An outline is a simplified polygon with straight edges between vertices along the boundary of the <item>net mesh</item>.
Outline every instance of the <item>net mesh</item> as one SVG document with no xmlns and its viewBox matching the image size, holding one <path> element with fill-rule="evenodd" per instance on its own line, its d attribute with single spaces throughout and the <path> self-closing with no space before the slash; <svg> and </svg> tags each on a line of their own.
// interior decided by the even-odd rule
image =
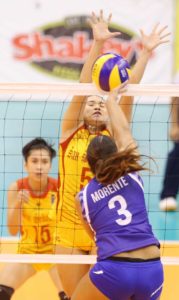
<svg viewBox="0 0 179 300">
<path fill-rule="evenodd" d="M 16 254 L 18 247 L 18 241 L 20 237 L 20 231 L 14 239 L 9 233 L 7 225 L 7 215 L 9 208 L 7 202 L 7 190 L 11 182 L 26 176 L 23 160 L 21 153 L 22 147 L 29 141 L 35 137 L 42 137 L 52 142 L 57 151 L 60 137 L 60 122 L 63 118 L 63 114 L 73 95 L 95 95 L 100 93 L 92 84 L 24 84 L 0 84 L 0 176 L 0 197 L 1 201 L 0 210 L 0 262 L 26 262 L 33 263 L 42 262 L 75 263 L 79 264 L 86 263 L 90 264 L 95 262 L 97 256 L 93 255 L 64 255 L 38 254 L 34 255 L 26 254 Z M 157 168 L 149 161 L 149 167 L 155 172 L 143 173 L 146 202 L 150 220 L 155 234 L 161 242 L 161 249 L 162 259 L 165 264 L 179 264 L 178 254 L 179 250 L 178 238 L 179 222 L 178 211 L 171 213 L 164 213 L 159 210 L 159 195 L 161 190 L 164 174 L 164 170 L 168 152 L 172 149 L 172 144 L 168 137 L 168 133 L 170 126 L 170 109 L 169 104 L 171 97 L 179 97 L 179 85 L 139 85 L 129 85 L 125 94 L 135 96 L 131 126 L 134 137 L 137 140 L 141 153 L 153 157 L 157 164 Z M 58 156 L 53 162 L 52 170 L 50 176 L 58 178 Z"/>
</svg>

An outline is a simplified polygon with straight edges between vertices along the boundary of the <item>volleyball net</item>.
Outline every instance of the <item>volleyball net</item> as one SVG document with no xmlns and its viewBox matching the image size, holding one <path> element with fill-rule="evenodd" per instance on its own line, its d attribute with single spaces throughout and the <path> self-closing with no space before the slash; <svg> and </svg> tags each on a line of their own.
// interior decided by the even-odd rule
<svg viewBox="0 0 179 300">
<path fill-rule="evenodd" d="M 9 209 L 7 201 L 7 191 L 10 183 L 26 176 L 24 168 L 24 164 L 21 152 L 24 145 L 32 139 L 36 137 L 41 137 L 51 142 L 57 150 L 60 137 L 60 124 L 65 110 L 74 95 L 84 96 L 100 94 L 106 96 L 108 93 L 97 91 L 95 86 L 91 84 L 64 83 L 58 84 L 46 84 L 20 83 L 10 84 L 0 84 L 0 204 L 0 262 L 57 263 L 93 264 L 96 260 L 96 255 L 82 255 L 24 254 L 15 254 L 20 236 L 20 232 L 14 239 L 9 233 L 7 223 L 7 213 Z M 150 221 L 152 225 L 154 233 L 161 242 L 161 253 L 164 264 L 175 265 L 179 265 L 179 242 L 179 212 L 166 213 L 159 210 L 159 195 L 161 190 L 167 156 L 172 146 L 168 133 L 171 124 L 170 113 L 170 105 L 171 97 L 179 97 L 179 85 L 168 84 L 156 85 L 149 85 L 141 84 L 139 85 L 128 85 L 125 95 L 135 97 L 132 116 L 131 129 L 142 154 L 150 156 L 155 160 L 157 167 L 153 166 L 148 166 L 155 171 L 143 173 L 146 203 Z M 52 170 L 50 176 L 58 178 L 58 156 L 53 162 Z"/>
</svg>

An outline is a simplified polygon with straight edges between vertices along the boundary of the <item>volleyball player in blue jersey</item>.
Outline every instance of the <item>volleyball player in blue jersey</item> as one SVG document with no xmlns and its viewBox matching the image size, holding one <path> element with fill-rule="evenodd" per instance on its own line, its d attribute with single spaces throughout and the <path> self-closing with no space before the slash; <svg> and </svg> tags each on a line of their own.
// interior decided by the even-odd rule
<svg viewBox="0 0 179 300">
<path fill-rule="evenodd" d="M 109 115 L 114 138 L 107 136 L 96 136 L 89 145 L 87 151 L 87 159 L 94 176 L 95 176 L 77 196 L 77 207 L 85 228 L 91 237 L 95 239 L 97 247 L 97 262 L 91 269 L 89 273 L 81 281 L 73 295 L 72 300 L 84 300 L 98 299 L 101 291 L 101 299 L 104 299 L 104 294 L 109 300 L 158 300 L 162 291 L 163 281 L 163 268 L 160 259 L 159 241 L 155 237 L 148 219 L 144 196 L 143 182 L 138 172 L 145 169 L 143 165 L 140 161 L 140 157 L 134 140 L 131 134 L 128 123 L 122 111 L 116 101 L 117 95 L 117 91 L 112 91 L 107 100 L 106 105 Z"/>
</svg>

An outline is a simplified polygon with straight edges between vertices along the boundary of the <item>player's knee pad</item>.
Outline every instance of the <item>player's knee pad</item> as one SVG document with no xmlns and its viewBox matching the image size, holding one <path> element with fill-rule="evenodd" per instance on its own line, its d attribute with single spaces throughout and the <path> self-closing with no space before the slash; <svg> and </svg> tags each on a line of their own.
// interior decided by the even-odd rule
<svg viewBox="0 0 179 300">
<path fill-rule="evenodd" d="M 63 291 L 59 293 L 59 296 L 60 300 L 70 300 L 70 298 L 68 298 L 64 291 Z"/>
<path fill-rule="evenodd" d="M 13 292 L 14 294 L 14 289 L 8 286 L 2 285 L 0 283 L 0 299 L 3 300 L 10 300 L 12 296 Z"/>
</svg>

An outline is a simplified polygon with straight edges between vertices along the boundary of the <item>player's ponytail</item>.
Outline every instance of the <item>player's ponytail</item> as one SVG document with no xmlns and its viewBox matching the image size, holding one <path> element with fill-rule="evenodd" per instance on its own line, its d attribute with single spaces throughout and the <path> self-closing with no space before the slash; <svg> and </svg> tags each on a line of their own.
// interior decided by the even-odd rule
<svg viewBox="0 0 179 300">
<path fill-rule="evenodd" d="M 97 180 L 101 183 L 105 185 L 112 183 L 120 177 L 126 175 L 127 173 L 139 171 L 147 169 L 140 163 L 140 156 L 134 148 L 132 149 L 131 147 L 120 152 L 118 150 L 114 140 L 110 137 L 106 136 L 98 136 L 93 139 L 88 147 L 87 152 L 87 159 L 90 166 L 91 170 L 94 174 Z"/>
<path fill-rule="evenodd" d="M 100 160 L 96 162 L 95 171 L 95 175 L 97 180 L 101 183 L 105 185 L 113 183 L 115 181 L 122 176 L 126 175 L 127 173 L 139 171 L 146 169 L 138 162 L 140 161 L 140 157 L 135 150 L 136 149 L 131 149 L 131 148 L 121 152 L 118 152 L 103 160 L 100 159 Z"/>
</svg>

